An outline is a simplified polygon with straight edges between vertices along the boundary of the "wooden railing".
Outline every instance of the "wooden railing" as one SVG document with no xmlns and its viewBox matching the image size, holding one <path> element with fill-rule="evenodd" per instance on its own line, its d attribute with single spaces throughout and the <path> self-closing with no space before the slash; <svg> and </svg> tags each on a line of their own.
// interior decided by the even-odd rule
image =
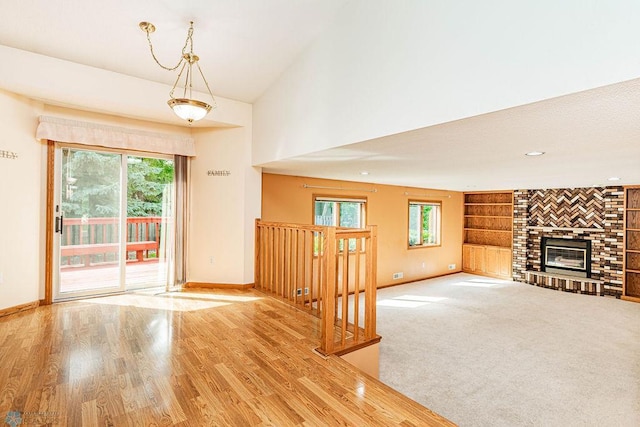
<svg viewBox="0 0 640 427">
<path fill-rule="evenodd" d="M 345 229 L 333 227 L 264 222 L 256 220 L 256 254 L 255 285 L 257 289 L 277 297 L 321 319 L 321 341 L 318 350 L 324 354 L 343 354 L 379 341 L 380 337 L 376 333 L 376 266 L 377 238 L 375 225 L 363 229 Z"/>
<path fill-rule="evenodd" d="M 64 218 L 60 252 L 61 260 L 61 267 L 82 267 L 86 268 L 107 263 L 117 262 L 120 248 L 120 231 L 118 218 L 104 217 L 106 218 Z M 126 246 L 127 262 L 142 262 L 157 261 L 160 244 L 160 231 L 163 217 L 129 217 L 127 221 Z"/>
</svg>

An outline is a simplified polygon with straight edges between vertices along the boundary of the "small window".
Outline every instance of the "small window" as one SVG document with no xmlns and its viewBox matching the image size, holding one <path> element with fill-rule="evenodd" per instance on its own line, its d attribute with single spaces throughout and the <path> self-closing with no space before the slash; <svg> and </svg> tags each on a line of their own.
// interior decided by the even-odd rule
<svg viewBox="0 0 640 427">
<path fill-rule="evenodd" d="M 408 239 L 409 247 L 414 247 L 435 246 L 440 245 L 440 227 L 441 203 L 435 202 L 425 202 L 409 201 L 409 222 Z"/>
<path fill-rule="evenodd" d="M 365 211 L 366 199 L 352 199 L 342 198 L 316 197 L 314 200 L 314 225 L 333 226 L 351 228 L 365 228 Z M 348 242 L 348 251 L 355 251 L 356 247 L 356 238 L 350 238 Z M 342 253 L 343 247 L 343 242 L 341 239 L 338 250 Z"/>
<path fill-rule="evenodd" d="M 334 226 L 352 228 L 365 228 L 365 206 L 366 200 L 356 199 L 345 199 L 321 197 L 315 197 L 314 220 L 315 225 Z"/>
</svg>

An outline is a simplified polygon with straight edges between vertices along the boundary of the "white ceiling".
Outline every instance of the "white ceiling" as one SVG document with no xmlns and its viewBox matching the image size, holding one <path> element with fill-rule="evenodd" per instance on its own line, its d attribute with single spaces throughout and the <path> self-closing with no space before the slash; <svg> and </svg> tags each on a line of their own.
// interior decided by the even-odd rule
<svg viewBox="0 0 640 427">
<path fill-rule="evenodd" d="M 467 191 L 499 189 L 567 187 L 621 184 L 640 184 L 640 80 L 634 80 L 597 89 L 328 150 L 263 165 L 270 172 L 388 184 Z M 155 65 L 149 53 L 145 35 L 137 26 L 143 20 L 155 23 L 157 30 L 152 36 L 157 56 L 165 63 L 174 65 L 185 39 L 189 20 L 195 20 L 194 49 L 215 95 L 251 103 L 259 97 L 333 21 L 350 0 L 196 0 L 188 1 L 162 0 L 67 0 L 60 2 L 45 0 L 23 0 L 18 2 L 0 1 L 0 44 L 11 47 L 170 85 L 174 82 L 175 74 L 164 71 Z M 526 158 L 523 153 L 533 150 L 545 151 L 544 157 Z M 606 179 L 618 175 L 622 180 L 614 184 Z"/>
<path fill-rule="evenodd" d="M 640 79 L 638 79 L 500 111 L 322 151 L 263 165 L 265 172 L 407 186 L 465 191 L 512 189 L 565 188 L 633 184 L 640 184 Z M 530 151 L 543 151 L 544 155 L 537 157 L 524 156 Z M 620 177 L 620 182 L 608 181 L 612 177 Z M 361 175 L 362 170 L 370 173 L 365 176 Z"/>
<path fill-rule="evenodd" d="M 151 37 L 156 54 L 163 64 L 173 66 L 178 62 L 186 37 L 190 20 L 194 20 L 194 51 L 200 58 L 200 65 L 215 95 L 251 103 L 274 81 L 336 16 L 347 0 L 191 0 L 187 1 L 165 0 L 30 0 L 0 1 L 0 44 L 7 46 L 170 85 L 174 83 L 176 73 L 163 70 L 154 63 L 149 51 L 145 33 L 137 25 L 142 21 L 152 22 L 157 28 Z M 206 90 L 198 79 L 193 82 L 201 92 Z"/>
</svg>

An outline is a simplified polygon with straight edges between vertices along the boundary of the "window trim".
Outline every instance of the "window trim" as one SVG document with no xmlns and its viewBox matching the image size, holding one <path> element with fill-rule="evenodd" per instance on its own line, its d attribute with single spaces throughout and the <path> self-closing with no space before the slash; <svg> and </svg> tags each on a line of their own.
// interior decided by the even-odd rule
<svg viewBox="0 0 640 427">
<path fill-rule="evenodd" d="M 439 200 L 424 200 L 410 199 L 407 203 L 407 224 L 406 228 L 407 232 L 407 249 L 419 249 L 441 247 L 442 245 L 442 219 L 443 203 Z M 409 242 L 409 235 L 410 231 L 409 227 L 410 217 L 410 208 L 412 204 L 423 205 L 432 205 L 438 207 L 437 226 L 437 243 L 429 244 L 421 244 L 411 245 Z M 421 234 L 420 239 L 422 240 Z"/>
<path fill-rule="evenodd" d="M 357 228 L 357 230 L 361 230 L 367 228 L 367 210 L 368 198 L 360 196 L 337 196 L 321 194 L 312 194 L 311 207 L 311 215 L 312 217 L 311 224 L 316 225 L 316 211 L 315 213 L 316 202 L 334 202 L 338 203 L 342 202 L 359 203 L 361 204 L 361 210 L 360 214 L 362 223 L 361 228 Z M 337 224 L 340 224 L 339 206 L 336 210 L 337 214 L 336 219 Z M 365 247 L 363 244 L 361 253 L 365 253 Z M 337 252 L 342 253 L 343 252 L 342 247 Z M 349 247 L 348 253 L 354 253 Z M 336 224 L 335 228 L 343 228 Z"/>
<path fill-rule="evenodd" d="M 324 202 L 353 202 L 362 204 L 361 213 L 362 220 L 361 229 L 366 228 L 367 224 L 367 209 L 368 199 L 367 197 L 346 195 L 339 196 L 323 194 L 312 194 L 311 207 L 312 205 L 311 214 L 311 224 L 315 225 L 315 205 L 317 201 Z M 337 224 L 339 224 L 339 208 L 338 211 Z M 339 225 L 335 227 L 340 227 Z"/>
</svg>

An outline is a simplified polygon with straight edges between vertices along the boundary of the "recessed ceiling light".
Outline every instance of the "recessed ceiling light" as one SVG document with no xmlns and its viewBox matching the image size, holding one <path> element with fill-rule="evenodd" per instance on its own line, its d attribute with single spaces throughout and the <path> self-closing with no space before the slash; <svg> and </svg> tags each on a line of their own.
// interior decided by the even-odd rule
<svg viewBox="0 0 640 427">
<path fill-rule="evenodd" d="M 545 152 L 537 151 L 532 151 L 525 154 L 527 156 L 540 156 L 544 154 L 545 154 Z"/>
<path fill-rule="evenodd" d="M 618 181 L 621 179 L 618 177 L 612 177 L 608 178 L 608 181 Z"/>
<path fill-rule="evenodd" d="M 360 175 L 369 175 L 369 172 L 367 171 L 362 171 L 361 170 Z"/>
</svg>

